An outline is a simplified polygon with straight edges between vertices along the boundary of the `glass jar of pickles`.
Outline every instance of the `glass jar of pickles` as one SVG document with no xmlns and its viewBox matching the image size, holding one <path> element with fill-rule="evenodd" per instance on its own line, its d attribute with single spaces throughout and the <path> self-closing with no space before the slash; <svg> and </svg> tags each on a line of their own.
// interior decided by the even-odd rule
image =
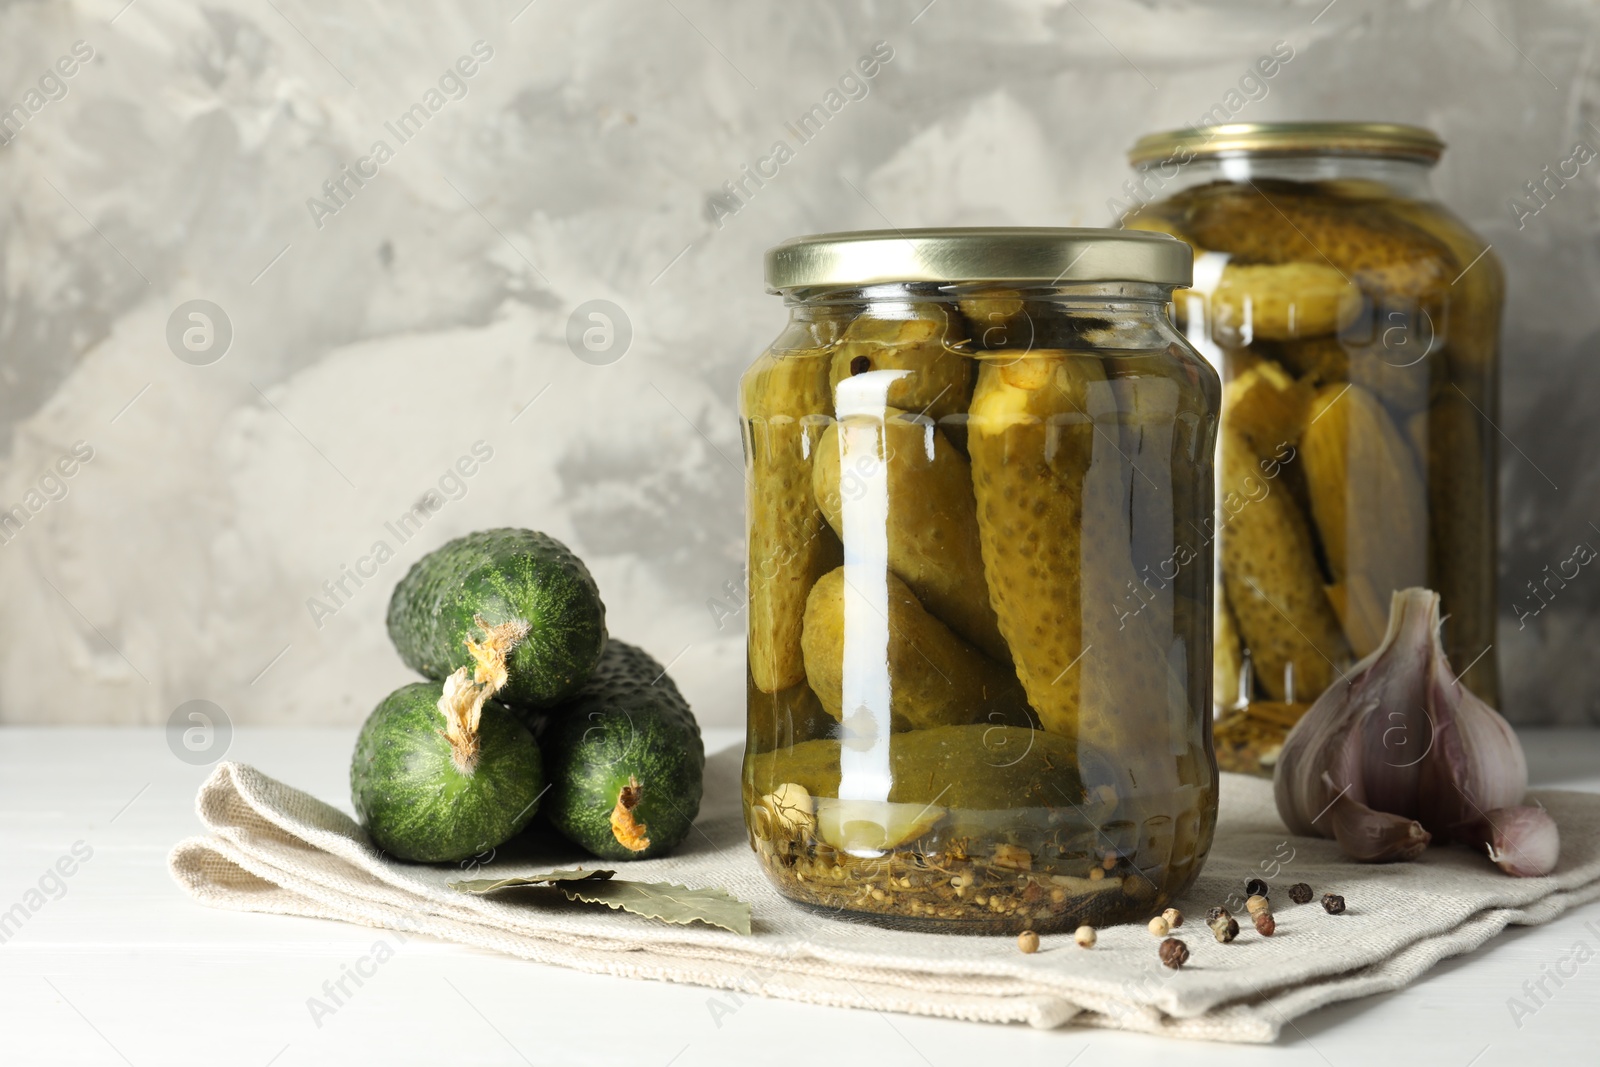
<svg viewBox="0 0 1600 1067">
<path fill-rule="evenodd" d="M 834 234 L 792 239 L 767 253 L 767 282 L 788 304 L 789 324 L 741 379 L 749 548 L 748 733 L 743 782 L 749 840 L 770 879 L 790 900 L 845 918 L 964 932 L 1045 931 L 1149 917 L 1193 881 L 1210 845 L 1216 814 L 1216 770 L 1210 742 L 1212 456 L 1221 393 L 1218 375 L 1183 339 L 1167 314 L 1172 288 L 1190 283 L 1190 248 L 1167 236 L 1130 231 L 963 229 Z"/>
<path fill-rule="evenodd" d="M 1226 386 L 1218 448 L 1219 558 L 1214 682 L 1218 760 L 1223 768 L 1270 775 L 1285 733 L 1321 692 L 1382 642 L 1393 590 L 1428 585 L 1442 595 L 1447 653 L 1467 686 L 1492 705 L 1498 703 L 1495 663 L 1495 431 L 1498 343 L 1503 284 L 1500 266 L 1487 246 L 1432 196 L 1428 175 L 1444 146 L 1432 133 L 1415 127 L 1357 123 L 1274 123 L 1188 129 L 1144 137 L 1131 152 L 1140 204 L 1125 219 L 1126 226 L 1178 235 L 1195 249 L 1195 286 L 1176 299 L 1175 312 L 1190 341 L 1221 369 Z"/>
</svg>

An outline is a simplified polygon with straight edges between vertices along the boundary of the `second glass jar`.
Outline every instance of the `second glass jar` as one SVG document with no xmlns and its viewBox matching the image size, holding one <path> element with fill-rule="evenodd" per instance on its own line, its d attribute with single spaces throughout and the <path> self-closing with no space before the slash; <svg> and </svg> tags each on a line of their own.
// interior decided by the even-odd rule
<svg viewBox="0 0 1600 1067">
<path fill-rule="evenodd" d="M 1209 847 L 1216 814 L 1216 771 L 1210 743 L 1212 453 L 1221 389 L 1216 372 L 1183 341 L 1166 314 L 1172 286 L 1188 282 L 1188 249 L 1167 237 L 1102 231 L 945 231 L 839 234 L 794 240 L 768 253 L 768 282 L 789 304 L 789 325 L 741 379 L 741 407 L 748 484 L 749 656 L 745 807 L 751 842 L 770 879 L 793 901 L 848 918 L 966 932 L 1046 931 L 1150 917 L 1192 882 Z"/>
<path fill-rule="evenodd" d="M 1424 128 L 1375 123 L 1271 123 L 1180 130 L 1143 138 L 1132 151 L 1142 205 L 1125 219 L 1128 226 L 1178 235 L 1195 248 L 1195 287 L 1177 295 L 1174 306 L 1190 340 L 1220 368 L 1226 384 L 1218 449 L 1221 582 L 1216 623 L 1217 752 L 1222 768 L 1270 776 L 1287 731 L 1323 690 L 1381 644 L 1394 591 L 1428 585 L 1443 597 L 1445 648 L 1464 684 L 1495 705 L 1495 461 L 1499 325 L 1504 284 L 1498 259 L 1430 190 L 1429 173 L 1444 145 Z"/>
</svg>

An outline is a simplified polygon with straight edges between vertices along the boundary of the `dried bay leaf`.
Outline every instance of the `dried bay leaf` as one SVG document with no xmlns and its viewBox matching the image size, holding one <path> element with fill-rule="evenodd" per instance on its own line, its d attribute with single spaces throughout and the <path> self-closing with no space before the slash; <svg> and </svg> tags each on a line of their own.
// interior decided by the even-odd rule
<svg viewBox="0 0 1600 1067">
<path fill-rule="evenodd" d="M 499 879 L 474 879 L 449 882 L 449 887 L 470 894 L 481 895 L 508 888 L 531 886 L 549 887 L 561 882 L 609 880 L 616 872 L 608 870 L 592 870 L 574 869 L 555 871 L 540 875 Z"/>
<path fill-rule="evenodd" d="M 669 883 L 649 883 L 618 880 L 597 880 L 582 882 L 565 882 L 557 887 L 568 898 L 594 903 L 675 924 L 686 924 L 698 921 L 742 934 L 750 934 L 751 907 L 720 889 L 693 889 Z"/>
<path fill-rule="evenodd" d="M 650 883 L 614 879 L 615 872 L 607 870 L 562 870 L 540 875 L 499 879 L 479 879 L 450 882 L 450 888 L 479 896 L 510 888 L 533 887 L 559 890 L 569 900 L 598 904 L 674 924 L 703 923 L 746 935 L 751 933 L 751 907 L 720 889 L 694 889 L 670 883 Z"/>
</svg>

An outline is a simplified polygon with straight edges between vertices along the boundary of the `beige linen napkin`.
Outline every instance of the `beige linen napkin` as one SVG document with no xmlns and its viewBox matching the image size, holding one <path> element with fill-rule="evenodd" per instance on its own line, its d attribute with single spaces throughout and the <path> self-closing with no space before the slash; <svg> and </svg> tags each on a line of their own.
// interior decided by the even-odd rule
<svg viewBox="0 0 1600 1067">
<path fill-rule="evenodd" d="M 1513 879 L 1463 848 L 1434 848 L 1411 864 L 1361 866 L 1342 860 L 1333 842 L 1289 836 L 1275 813 L 1269 782 L 1225 774 L 1216 842 L 1198 883 L 1179 905 L 1190 918 L 1178 932 L 1193 954 L 1182 972 L 1160 966 L 1154 938 L 1138 924 L 1103 930 L 1095 950 L 1080 950 L 1069 934 L 1046 936 L 1037 955 L 1022 955 L 1012 938 L 917 934 L 822 918 L 789 904 L 768 885 L 747 845 L 739 805 L 737 751 L 709 759 L 702 813 L 688 842 L 672 857 L 615 866 L 536 844 L 503 849 L 488 864 L 468 869 L 401 864 L 379 854 L 350 816 L 247 765 L 222 762 L 200 790 L 196 808 L 208 834 L 179 842 L 168 859 L 173 876 L 197 901 L 213 907 L 320 917 L 426 934 L 588 972 L 699 984 L 730 992 L 708 994 L 707 1013 L 730 1012 L 744 995 L 762 995 L 830 1005 L 1047 1027 L 1073 1023 L 1208 1040 L 1270 1042 L 1288 1020 L 1323 1005 L 1405 985 L 1441 959 L 1477 947 L 1508 924 L 1546 923 L 1573 905 L 1600 897 L 1600 795 L 1554 791 L 1537 794 L 1559 823 L 1564 855 L 1555 875 L 1534 879 Z M 753 935 L 745 936 L 703 926 L 673 926 L 602 908 L 525 895 L 471 896 L 447 888 L 449 880 L 530 874 L 563 866 L 620 867 L 618 877 L 725 889 L 753 905 Z M 1263 939 L 1246 923 L 1234 944 L 1217 945 L 1202 918 L 1207 907 L 1229 900 L 1241 918 L 1243 882 L 1258 875 L 1271 883 L 1277 935 Z M 1346 897 L 1346 914 L 1289 902 L 1286 887 L 1297 880 Z"/>
</svg>

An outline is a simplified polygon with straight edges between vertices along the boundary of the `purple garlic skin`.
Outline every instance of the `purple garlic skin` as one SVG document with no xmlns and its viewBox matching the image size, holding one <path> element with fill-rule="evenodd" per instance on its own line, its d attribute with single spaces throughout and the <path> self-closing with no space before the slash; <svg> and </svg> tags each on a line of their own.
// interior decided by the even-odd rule
<svg viewBox="0 0 1600 1067">
<path fill-rule="evenodd" d="M 1379 647 L 1328 688 L 1288 734 L 1275 771 L 1275 797 L 1280 815 L 1293 833 L 1336 838 L 1345 854 L 1364 863 L 1409 860 L 1419 855 L 1431 840 L 1479 842 L 1475 829 L 1488 812 L 1518 805 L 1526 792 L 1526 763 L 1517 737 L 1502 717 L 1458 682 L 1440 644 L 1439 596 L 1428 589 L 1414 588 L 1394 593 L 1386 635 Z"/>
<path fill-rule="evenodd" d="M 1507 873 L 1519 877 L 1533 877 L 1549 874 L 1556 866 L 1560 850 L 1559 833 L 1555 822 L 1544 808 L 1535 806 L 1518 806 L 1491 810 L 1467 829 L 1463 837 L 1463 842 L 1485 849 L 1490 860 Z"/>
</svg>

